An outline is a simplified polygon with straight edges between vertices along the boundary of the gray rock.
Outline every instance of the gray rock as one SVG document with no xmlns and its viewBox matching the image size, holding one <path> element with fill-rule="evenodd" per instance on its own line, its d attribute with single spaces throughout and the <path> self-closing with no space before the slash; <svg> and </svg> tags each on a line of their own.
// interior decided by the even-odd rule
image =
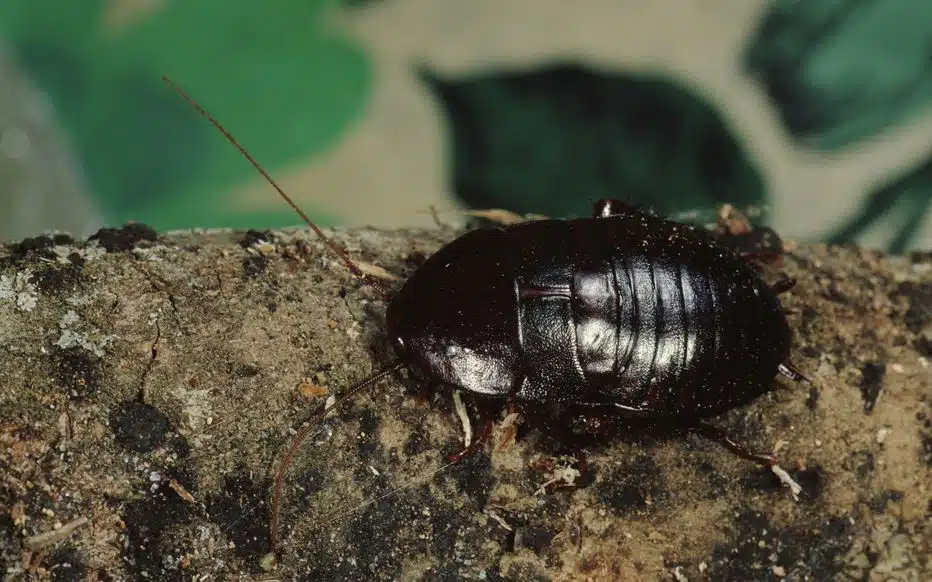
<svg viewBox="0 0 932 582">
<path fill-rule="evenodd" d="M 92 579 L 177 579 L 202 574 L 214 579 L 397 580 L 920 580 L 932 577 L 929 513 L 932 496 L 931 254 L 892 259 L 852 247 L 806 246 L 786 255 L 783 268 L 800 283 L 782 299 L 797 334 L 792 360 L 816 382 L 814 388 L 777 381 L 773 392 L 716 420 L 739 440 L 764 451 L 783 441 L 777 458 L 805 490 L 799 502 L 771 474 L 695 437 L 619 435 L 587 450 L 589 470 L 580 487 L 535 492 L 562 466 L 578 466 L 529 421 L 516 440 L 445 467 L 445 456 L 462 446 L 462 429 L 447 392 L 427 393 L 404 375 L 382 383 L 321 424 L 320 431 L 299 450 L 286 482 L 283 510 L 284 551 L 276 560 L 268 555 L 270 479 L 292 434 L 322 401 L 320 386 L 337 393 L 392 359 L 381 332 L 384 304 L 304 231 L 271 234 L 183 233 L 157 236 L 138 225 L 88 243 L 37 239 L 0 249 L 0 564 L 11 576 L 28 569 Z M 357 258 L 404 278 L 420 253 L 428 255 L 455 234 L 444 230 L 401 232 L 358 230 L 334 235 Z"/>
</svg>

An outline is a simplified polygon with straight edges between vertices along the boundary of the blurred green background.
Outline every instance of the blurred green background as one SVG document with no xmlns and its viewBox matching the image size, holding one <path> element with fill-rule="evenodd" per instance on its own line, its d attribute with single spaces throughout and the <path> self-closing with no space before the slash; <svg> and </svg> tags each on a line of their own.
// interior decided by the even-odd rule
<svg viewBox="0 0 932 582">
<path fill-rule="evenodd" d="M 280 0 L 276 3 L 148 0 L 5 0 L 0 5 L 0 239 L 20 238 L 56 228 L 84 236 L 102 226 L 142 221 L 160 230 L 199 227 L 262 228 L 295 224 L 297 220 L 218 133 L 160 81 L 166 73 L 219 118 L 273 175 L 280 176 L 308 213 L 323 224 L 425 225 L 427 208 L 496 208 L 555 216 L 588 215 L 590 200 L 617 196 L 671 214 L 693 211 L 706 215 L 723 202 L 764 209 L 763 217 L 785 235 L 836 242 L 857 241 L 896 252 L 932 246 L 932 123 L 928 122 L 932 97 L 932 12 L 923 0 L 731 1 L 706 5 L 665 0 L 646 12 L 639 2 L 595 1 L 577 6 L 556 0 L 522 1 L 507 9 L 490 2 L 440 3 L 423 0 Z"/>
</svg>

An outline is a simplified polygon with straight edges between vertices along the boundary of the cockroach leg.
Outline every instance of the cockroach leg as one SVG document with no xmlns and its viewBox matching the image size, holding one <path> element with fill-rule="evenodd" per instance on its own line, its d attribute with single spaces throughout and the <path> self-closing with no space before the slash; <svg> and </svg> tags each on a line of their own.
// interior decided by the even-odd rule
<svg viewBox="0 0 932 582">
<path fill-rule="evenodd" d="M 370 286 L 385 300 L 390 301 L 393 295 L 388 288 L 375 277 L 364 272 L 349 256 L 346 251 L 327 237 L 320 228 L 316 225 L 258 162 L 219 121 L 212 116 L 198 103 L 166 76 L 162 76 L 163 81 L 174 90 L 212 124 L 246 159 L 265 179 L 278 193 L 281 197 L 302 219 L 316 234 L 320 239 L 350 271 L 354 275 Z"/>
<path fill-rule="evenodd" d="M 465 458 L 474 454 L 480 450 L 488 440 L 492 433 L 493 422 L 491 420 L 486 422 L 483 431 L 474 441 L 459 452 L 449 455 L 447 458 L 449 462 L 454 463 L 458 462 Z"/>
<path fill-rule="evenodd" d="M 715 441 L 723 446 L 739 457 L 769 468 L 776 465 L 776 457 L 771 453 L 766 454 L 754 453 L 744 446 L 731 439 L 724 430 L 718 427 L 700 422 L 688 428 L 688 430 L 704 438 Z"/>
</svg>

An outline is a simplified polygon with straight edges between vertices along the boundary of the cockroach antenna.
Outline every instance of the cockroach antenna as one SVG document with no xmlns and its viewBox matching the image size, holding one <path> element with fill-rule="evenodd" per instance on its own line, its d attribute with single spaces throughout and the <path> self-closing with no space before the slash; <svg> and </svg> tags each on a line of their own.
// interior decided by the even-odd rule
<svg viewBox="0 0 932 582">
<path fill-rule="evenodd" d="M 350 401 L 354 396 L 375 385 L 381 380 L 405 366 L 401 361 L 395 361 L 351 387 L 329 407 L 324 406 L 310 419 L 308 423 L 295 437 L 284 457 L 275 475 L 272 496 L 270 535 L 273 552 L 277 552 L 281 545 L 279 533 L 280 498 L 285 474 L 298 448 L 331 411 Z M 376 280 L 362 271 L 350 258 L 346 252 L 323 233 L 268 173 L 222 124 L 211 115 L 198 103 L 166 76 L 162 76 L 164 82 L 175 91 L 211 123 L 252 165 L 347 267 L 352 274 L 360 278 L 386 300 L 390 300 L 392 296 L 388 289 Z"/>
<path fill-rule="evenodd" d="M 392 295 L 387 288 L 372 277 L 366 274 L 353 262 L 345 251 L 322 232 L 271 176 L 236 139 L 229 131 L 197 102 L 166 76 L 162 76 L 163 81 L 191 105 L 213 125 L 253 166 L 278 193 L 285 202 L 292 207 L 301 218 L 348 268 L 352 274 L 360 278 L 386 300 L 391 299 Z"/>
<path fill-rule="evenodd" d="M 355 396 L 403 367 L 403 363 L 395 362 L 354 385 L 338 398 L 330 407 L 324 406 L 309 420 L 307 425 L 295 436 L 291 445 L 286 453 L 274 478 L 271 514 L 271 525 L 270 530 L 272 551 L 277 552 L 281 546 L 279 530 L 280 503 L 281 493 L 285 473 L 298 449 L 305 439 L 311 435 L 316 428 L 332 410 L 349 401 Z"/>
</svg>

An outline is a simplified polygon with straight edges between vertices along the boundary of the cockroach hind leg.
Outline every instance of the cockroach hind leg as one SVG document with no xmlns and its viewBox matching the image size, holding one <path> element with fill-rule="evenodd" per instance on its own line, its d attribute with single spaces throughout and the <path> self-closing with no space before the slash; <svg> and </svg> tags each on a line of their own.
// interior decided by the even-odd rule
<svg viewBox="0 0 932 582">
<path fill-rule="evenodd" d="M 803 383 L 811 386 L 814 383 L 793 366 L 788 363 L 782 363 L 778 365 L 777 371 L 780 375 L 786 378 L 799 383 Z"/>
<path fill-rule="evenodd" d="M 691 432 L 708 439 L 716 441 L 736 455 L 768 469 L 775 474 L 780 481 L 789 488 L 796 501 L 803 492 L 801 486 L 784 470 L 778 464 L 774 453 L 761 454 L 750 451 L 747 447 L 732 440 L 723 429 L 700 422 L 690 428 Z"/>
<path fill-rule="evenodd" d="M 753 452 L 743 445 L 732 440 L 723 429 L 705 423 L 699 422 L 689 428 L 688 430 L 704 438 L 717 442 L 734 454 L 744 459 L 768 468 L 776 465 L 776 458 L 774 454 L 770 453 L 765 454 Z"/>
</svg>

